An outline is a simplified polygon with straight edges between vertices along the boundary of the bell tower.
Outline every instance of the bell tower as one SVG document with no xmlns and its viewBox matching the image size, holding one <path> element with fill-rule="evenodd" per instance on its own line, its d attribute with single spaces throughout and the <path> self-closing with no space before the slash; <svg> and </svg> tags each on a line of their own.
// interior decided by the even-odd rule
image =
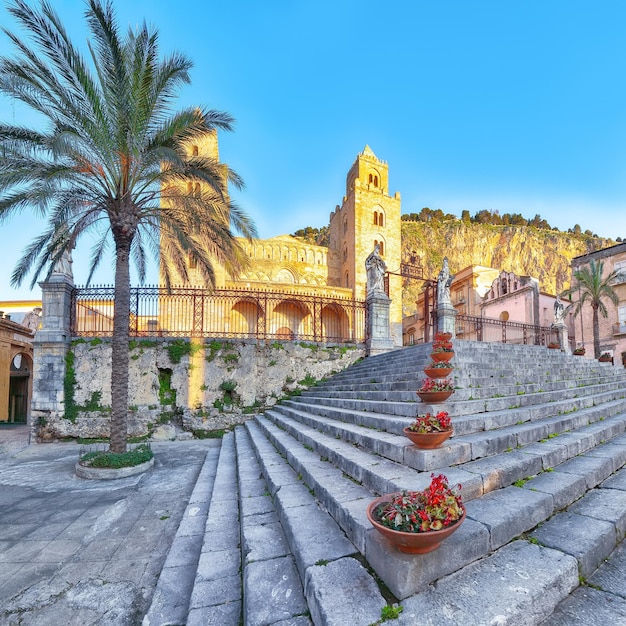
<svg viewBox="0 0 626 626">
<path fill-rule="evenodd" d="M 381 255 L 387 265 L 388 271 L 399 273 L 401 257 L 401 199 L 398 191 L 391 197 L 389 190 L 387 162 L 379 159 L 367 144 L 349 170 L 346 181 L 346 192 L 341 205 L 330 215 L 330 235 L 329 276 L 337 286 L 352 288 L 355 299 L 364 300 L 366 295 L 366 274 L 364 262 L 378 242 Z M 395 345 L 402 345 L 402 286 L 400 276 L 390 275 L 389 280 L 389 295 L 392 300 L 390 312 L 391 331 Z"/>
</svg>

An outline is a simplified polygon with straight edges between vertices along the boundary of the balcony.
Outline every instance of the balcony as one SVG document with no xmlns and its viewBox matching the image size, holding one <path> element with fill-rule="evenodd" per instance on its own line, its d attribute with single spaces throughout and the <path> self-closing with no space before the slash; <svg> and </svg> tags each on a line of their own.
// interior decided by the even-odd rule
<svg viewBox="0 0 626 626">
<path fill-rule="evenodd" d="M 626 335 L 626 323 L 617 323 L 619 324 L 614 324 L 613 328 L 613 332 L 614 336 L 622 335 Z"/>
</svg>

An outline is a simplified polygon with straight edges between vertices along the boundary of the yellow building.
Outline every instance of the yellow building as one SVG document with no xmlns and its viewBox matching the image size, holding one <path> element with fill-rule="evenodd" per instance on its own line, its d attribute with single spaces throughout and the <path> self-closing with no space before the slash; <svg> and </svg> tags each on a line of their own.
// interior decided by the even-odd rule
<svg viewBox="0 0 626 626">
<path fill-rule="evenodd" d="M 216 267 L 216 288 L 230 290 L 272 291 L 307 296 L 323 296 L 364 300 L 366 295 L 366 281 L 365 260 L 378 243 L 389 272 L 399 272 L 401 255 L 401 208 L 400 193 L 390 195 L 388 191 L 388 164 L 378 159 L 367 145 L 358 156 L 347 174 L 346 195 L 330 216 L 328 247 L 312 245 L 290 235 L 281 235 L 270 239 L 240 242 L 251 262 L 249 268 L 238 276 L 229 276 L 223 267 Z M 284 313 L 274 317 L 272 324 L 282 337 L 295 337 L 311 334 L 301 325 L 306 325 L 307 313 L 286 295 L 285 302 L 273 308 Z M 401 345 L 402 321 L 402 289 L 401 278 L 392 274 L 389 281 L 389 294 L 392 300 L 390 315 L 391 332 L 396 345 Z M 243 300 L 230 311 L 219 311 L 217 317 L 228 317 L 230 326 L 240 328 L 239 318 L 245 318 L 248 328 L 253 327 L 259 315 L 269 319 L 269 312 L 255 310 L 256 304 Z M 219 159 L 217 137 L 213 133 L 205 141 L 189 147 L 190 154 L 201 154 Z M 190 258 L 188 286 L 205 287 L 200 273 Z"/>
</svg>

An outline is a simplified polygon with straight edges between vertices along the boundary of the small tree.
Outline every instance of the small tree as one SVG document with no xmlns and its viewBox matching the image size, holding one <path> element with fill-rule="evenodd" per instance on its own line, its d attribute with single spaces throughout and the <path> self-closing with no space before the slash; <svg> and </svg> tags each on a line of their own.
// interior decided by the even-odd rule
<svg viewBox="0 0 626 626">
<path fill-rule="evenodd" d="M 609 314 L 604 301 L 608 299 L 617 307 L 619 299 L 613 288 L 612 284 L 619 275 L 618 271 L 613 271 L 603 278 L 604 265 L 602 261 L 597 262 L 592 259 L 588 264 L 574 271 L 573 276 L 576 282 L 564 295 L 568 297 L 575 293 L 580 295 L 574 307 L 574 314 L 578 315 L 581 311 L 584 304 L 588 303 L 592 309 L 592 325 L 594 344 L 594 358 L 599 358 L 600 354 L 599 314 L 606 318 Z"/>
<path fill-rule="evenodd" d="M 111 388 L 112 402 L 110 451 L 125 452 L 127 434 L 130 298 L 130 257 L 136 262 L 142 283 L 145 277 L 147 249 L 165 254 L 160 267 L 167 285 L 175 274 L 187 279 L 187 258 L 193 257 L 207 284 L 214 284 L 213 261 L 234 272 L 246 265 L 246 257 L 232 232 L 232 227 L 248 237 L 256 235 L 252 222 L 228 199 L 227 181 L 241 186 L 241 179 L 223 163 L 188 153 L 190 144 L 216 129 L 231 129 L 232 119 L 228 114 L 195 108 L 172 111 L 172 103 L 179 86 L 189 82 L 190 61 L 178 53 L 160 61 L 157 33 L 143 24 L 122 37 L 110 2 L 88 0 L 85 14 L 90 33 L 91 66 L 73 45 L 60 20 L 49 3 L 43 0 L 38 11 L 21 0 L 15 0 L 8 8 L 30 37 L 31 42 L 5 31 L 16 49 L 17 56 L 0 58 L 0 91 L 38 112 L 47 123 L 44 131 L 0 123 L 0 221 L 29 208 L 48 218 L 48 229 L 30 245 L 12 273 L 12 283 L 18 286 L 31 270 L 34 285 L 39 275 L 47 273 L 87 232 L 95 237 L 87 283 L 111 243 L 115 252 L 115 290 Z"/>
</svg>

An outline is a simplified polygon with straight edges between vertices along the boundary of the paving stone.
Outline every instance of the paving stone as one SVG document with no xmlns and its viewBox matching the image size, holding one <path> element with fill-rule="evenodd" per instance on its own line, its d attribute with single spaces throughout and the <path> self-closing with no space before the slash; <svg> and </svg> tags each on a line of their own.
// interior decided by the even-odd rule
<svg viewBox="0 0 626 626">
<path fill-rule="evenodd" d="M 626 624 L 626 600 L 618 596 L 584 586 L 577 589 L 559 605 L 552 615 L 542 622 L 542 626 L 570 626 L 611 624 L 610 625 Z"/>
<path fill-rule="evenodd" d="M 523 485 L 524 489 L 546 493 L 552 496 L 554 504 L 554 510 L 558 511 L 568 506 L 586 492 L 586 477 L 573 474 L 556 472 L 544 472 L 528 481 Z"/>
<path fill-rule="evenodd" d="M 618 541 L 622 540 L 626 531 L 626 493 L 619 490 L 609 489 L 594 489 L 568 508 L 570 512 L 588 516 L 589 517 L 610 522 L 614 524 L 617 532 Z"/>
<path fill-rule="evenodd" d="M 595 487 L 613 473 L 613 461 L 609 458 L 586 456 L 579 456 L 555 468 L 555 472 L 575 474 L 585 476 L 588 490 Z"/>
<path fill-rule="evenodd" d="M 189 609 L 220 605 L 226 603 L 233 603 L 241 600 L 242 588 L 242 583 L 240 574 L 217 579 L 197 581 L 193 588 L 193 592 L 189 601 Z"/>
<path fill-rule="evenodd" d="M 586 577 L 590 576 L 596 569 L 612 552 L 616 544 L 616 532 L 614 524 L 601 520 L 592 520 L 588 517 L 565 511 L 554 516 L 530 534 L 535 539 L 542 545 L 556 549 L 576 557 L 579 563 L 580 573 Z"/>
<path fill-rule="evenodd" d="M 483 524 L 489 531 L 491 549 L 496 549 L 532 528 L 545 519 L 553 512 L 553 498 L 548 494 L 526 490 L 516 487 L 508 487 L 495 492 L 489 493 L 478 500 L 474 500 L 466 504 L 467 513 L 470 518 Z"/>
<path fill-rule="evenodd" d="M 309 567 L 306 572 L 305 583 L 305 593 L 313 622 L 327 626 L 343 626 L 347 624 L 364 625 L 372 624 L 380 619 L 382 607 L 386 604 L 374 579 L 360 563 L 352 558 L 343 558 L 324 565 Z"/>
<path fill-rule="evenodd" d="M 243 580 L 244 594 L 244 623 L 248 626 L 260 626 L 304 614 L 308 610 L 302 587 L 302 583 L 292 557 L 287 556 L 275 559 L 250 563 L 245 567 Z"/>
<path fill-rule="evenodd" d="M 619 596 L 626 600 L 626 543 L 622 542 L 611 555 L 596 571 L 588 580 L 589 584 L 600 588 L 600 590 Z"/>
<path fill-rule="evenodd" d="M 186 626 L 240 626 L 242 610 L 241 601 L 229 602 L 216 606 L 197 608 L 192 609 L 189 613 L 187 619 Z M 143 626 L 150 626 L 145 624 Z"/>
<path fill-rule="evenodd" d="M 468 626 L 500 625 L 533 626 L 550 614 L 559 601 L 568 595 L 578 584 L 578 573 L 575 559 L 560 552 L 536 546 L 524 541 L 516 541 L 496 551 L 492 556 L 476 562 L 456 573 L 439 580 L 436 585 L 403 601 L 404 609 L 395 623 L 399 626 L 440 626 L 447 623 Z"/>
</svg>

